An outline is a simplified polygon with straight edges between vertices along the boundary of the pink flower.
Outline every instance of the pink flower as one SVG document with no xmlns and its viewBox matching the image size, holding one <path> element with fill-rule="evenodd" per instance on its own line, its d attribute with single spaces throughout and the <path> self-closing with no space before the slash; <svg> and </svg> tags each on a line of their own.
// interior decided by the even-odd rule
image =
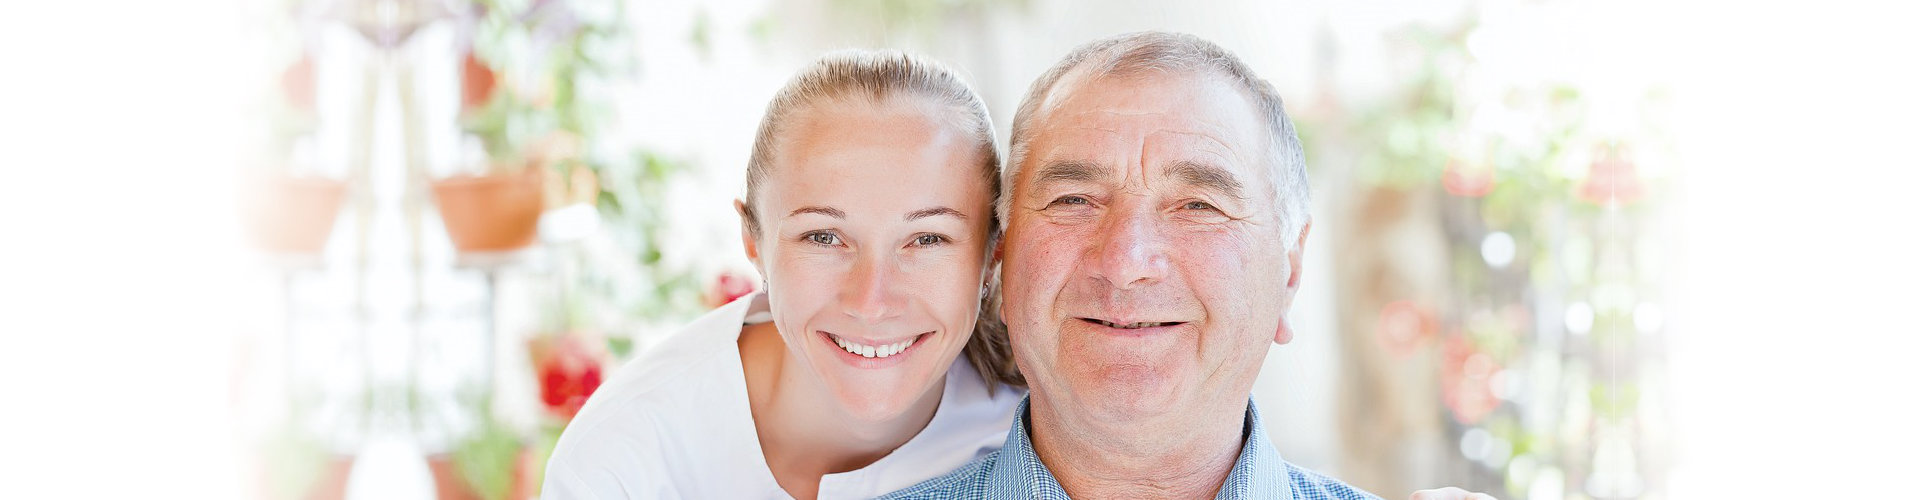
<svg viewBox="0 0 1920 500">
<path fill-rule="evenodd" d="M 295 109 L 309 113 L 313 112 L 315 107 L 315 80 L 313 59 L 311 53 L 303 53 L 299 60 L 283 70 L 280 82 L 283 94 L 288 103 Z"/>
<path fill-rule="evenodd" d="M 715 308 L 728 304 L 741 297 L 751 294 L 756 290 L 754 282 L 748 277 L 729 272 L 724 272 L 718 276 L 705 294 L 705 302 L 708 307 Z"/>
<path fill-rule="evenodd" d="M 1437 329 L 1437 322 L 1432 311 L 1425 307 L 1411 301 L 1403 300 L 1390 303 L 1383 307 L 1378 318 L 1376 339 L 1381 348 L 1397 359 L 1408 359 Z"/>
<path fill-rule="evenodd" d="M 1638 178 L 1635 165 L 1623 157 L 1620 146 L 1601 146 L 1596 159 L 1590 166 L 1587 178 L 1579 186 L 1578 195 L 1582 200 L 1602 205 L 1617 205 L 1630 203 L 1638 199 L 1643 193 L 1642 184 Z"/>
<path fill-rule="evenodd" d="M 1444 342 L 1441 379 L 1443 403 L 1448 407 L 1457 421 L 1469 425 L 1477 423 L 1499 406 L 1499 400 L 1492 390 L 1491 377 L 1500 370 L 1491 356 L 1475 349 L 1463 335 L 1453 334 Z"/>
<path fill-rule="evenodd" d="M 1449 162 L 1442 176 L 1442 185 L 1448 193 L 1458 196 L 1473 198 L 1477 198 L 1485 196 L 1491 192 L 1494 186 L 1494 171 L 1489 165 L 1469 166 L 1458 160 Z"/>
</svg>

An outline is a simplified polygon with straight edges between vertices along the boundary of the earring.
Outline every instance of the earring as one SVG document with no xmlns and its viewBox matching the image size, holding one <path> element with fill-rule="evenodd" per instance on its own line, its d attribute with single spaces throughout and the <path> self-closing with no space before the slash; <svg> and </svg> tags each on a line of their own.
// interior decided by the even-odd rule
<svg viewBox="0 0 1920 500">
<path fill-rule="evenodd" d="M 983 301 L 989 297 L 991 288 L 990 289 L 990 284 L 983 284 L 981 288 L 980 297 Z"/>
</svg>

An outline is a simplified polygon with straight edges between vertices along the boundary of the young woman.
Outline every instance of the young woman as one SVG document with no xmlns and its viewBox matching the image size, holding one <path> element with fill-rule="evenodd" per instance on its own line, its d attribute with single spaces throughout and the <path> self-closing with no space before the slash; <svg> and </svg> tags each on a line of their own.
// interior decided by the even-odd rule
<svg viewBox="0 0 1920 500">
<path fill-rule="evenodd" d="M 991 247 L 998 227 L 992 209 L 999 178 L 992 125 L 982 100 L 953 72 L 928 60 L 890 50 L 832 53 L 802 71 L 775 96 L 762 121 L 747 172 L 747 196 L 737 202 L 746 254 L 765 279 L 765 289 L 713 311 L 619 370 L 590 400 L 564 433 L 548 466 L 543 493 L 552 498 L 871 498 L 947 472 L 1001 446 L 1023 389 L 998 322 L 980 319 L 991 294 Z"/>
</svg>

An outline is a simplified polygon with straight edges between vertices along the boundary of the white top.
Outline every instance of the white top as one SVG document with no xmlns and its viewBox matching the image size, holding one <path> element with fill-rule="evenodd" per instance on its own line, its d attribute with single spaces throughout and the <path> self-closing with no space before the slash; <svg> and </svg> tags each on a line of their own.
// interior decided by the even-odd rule
<svg viewBox="0 0 1920 500">
<path fill-rule="evenodd" d="M 712 311 L 619 369 L 593 394 L 562 435 L 549 462 L 542 491 L 545 499 L 614 498 L 791 499 L 779 486 L 765 461 L 751 413 L 737 341 L 743 325 L 771 321 L 764 293 L 754 293 Z M 1002 385 L 990 397 L 982 377 L 961 356 L 948 371 L 939 407 L 925 429 L 893 452 L 863 469 L 822 476 L 818 494 L 820 499 L 871 498 L 944 474 L 999 448 L 1004 443 L 1013 412 L 1026 391 Z"/>
</svg>

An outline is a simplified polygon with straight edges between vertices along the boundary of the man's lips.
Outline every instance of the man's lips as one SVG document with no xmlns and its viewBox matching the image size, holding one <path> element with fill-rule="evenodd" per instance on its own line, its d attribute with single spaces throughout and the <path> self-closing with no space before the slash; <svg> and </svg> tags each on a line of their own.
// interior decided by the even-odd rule
<svg viewBox="0 0 1920 500">
<path fill-rule="evenodd" d="M 1111 328 L 1131 330 L 1180 325 L 1186 323 L 1175 321 L 1141 321 L 1119 322 L 1096 318 L 1081 317 L 1076 319 L 1086 322 Z"/>
</svg>

